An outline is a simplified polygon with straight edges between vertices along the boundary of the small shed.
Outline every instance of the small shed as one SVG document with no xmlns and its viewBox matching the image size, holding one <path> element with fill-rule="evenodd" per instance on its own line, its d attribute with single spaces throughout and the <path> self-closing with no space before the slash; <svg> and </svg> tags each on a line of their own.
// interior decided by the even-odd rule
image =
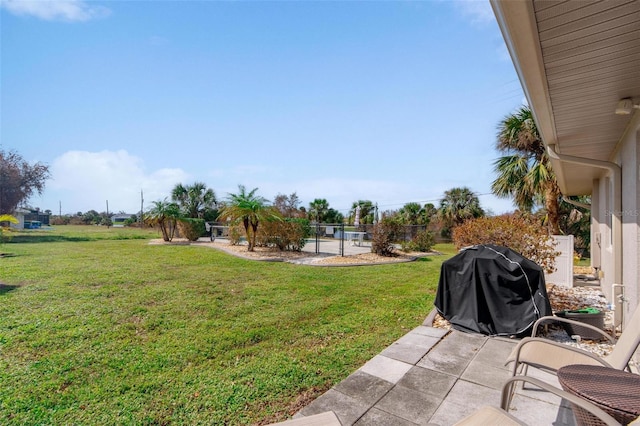
<svg viewBox="0 0 640 426">
<path fill-rule="evenodd" d="M 24 229 L 25 227 L 25 221 L 26 216 L 30 214 L 32 210 L 22 208 L 18 208 L 14 211 L 13 215 L 18 221 L 18 223 L 12 223 L 10 224 L 11 228 L 18 229 Z"/>
</svg>

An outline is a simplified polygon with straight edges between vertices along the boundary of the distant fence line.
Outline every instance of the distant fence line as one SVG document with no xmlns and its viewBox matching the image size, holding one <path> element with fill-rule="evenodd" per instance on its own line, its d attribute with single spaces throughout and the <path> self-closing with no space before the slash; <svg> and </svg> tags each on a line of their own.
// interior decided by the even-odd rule
<svg viewBox="0 0 640 426">
<path fill-rule="evenodd" d="M 337 254 L 344 255 L 345 242 L 352 245 L 361 245 L 366 242 L 370 242 L 373 237 L 374 224 L 349 225 L 341 223 L 311 223 L 311 233 L 308 237 L 310 243 L 315 243 L 315 252 L 320 254 L 320 245 L 321 241 L 332 240 L 338 242 Z M 424 225 L 401 225 L 399 229 L 396 242 L 410 241 L 420 232 L 428 228 Z M 228 238 L 229 226 L 226 222 L 206 222 L 206 228 L 212 240 L 216 238 Z M 436 242 L 449 242 L 443 239 L 436 235 Z"/>
</svg>

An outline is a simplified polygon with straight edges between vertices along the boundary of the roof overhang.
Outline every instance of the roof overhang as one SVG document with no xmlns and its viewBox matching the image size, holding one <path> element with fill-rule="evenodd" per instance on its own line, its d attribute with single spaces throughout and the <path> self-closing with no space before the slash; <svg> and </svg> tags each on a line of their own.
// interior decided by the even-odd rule
<svg viewBox="0 0 640 426">
<path fill-rule="evenodd" d="M 627 97 L 640 98 L 640 9 L 636 0 L 609 0 L 605 2 L 589 0 L 572 1 L 524 0 L 491 0 L 492 7 L 545 145 L 556 145 L 556 150 L 564 155 L 602 161 L 614 161 L 619 143 L 631 121 L 633 115 L 621 116 L 614 113 L 619 100 Z M 567 163 L 552 158 L 552 165 L 564 195 L 583 195 L 591 193 L 594 179 L 600 178 L 605 172 L 599 167 Z"/>
</svg>

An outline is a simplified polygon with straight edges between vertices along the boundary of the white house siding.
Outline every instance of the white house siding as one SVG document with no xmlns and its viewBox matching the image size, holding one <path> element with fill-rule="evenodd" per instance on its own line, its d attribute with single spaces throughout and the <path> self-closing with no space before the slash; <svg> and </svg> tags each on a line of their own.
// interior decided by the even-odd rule
<svg viewBox="0 0 640 426">
<path fill-rule="evenodd" d="M 620 165 L 622 170 L 622 209 L 621 213 L 622 229 L 622 240 L 623 266 L 622 279 L 626 301 L 622 313 L 623 318 L 629 318 L 640 305 L 640 152 L 640 113 L 636 113 L 619 145 L 614 161 Z M 614 205 L 612 184 L 609 176 L 603 175 L 600 179 L 594 180 L 592 199 L 592 238 L 591 249 L 593 266 L 598 266 L 602 272 L 601 277 L 602 289 L 606 296 L 612 303 L 617 302 L 611 286 L 615 283 L 614 274 L 615 265 L 613 255 L 612 235 L 611 230 Z"/>
<path fill-rule="evenodd" d="M 618 159 L 622 169 L 622 208 L 621 217 L 622 221 L 623 273 L 622 277 L 625 295 L 627 302 L 624 306 L 624 317 L 629 318 L 640 304 L 640 175 L 640 150 L 638 146 L 640 142 L 640 113 L 636 113 L 620 143 L 618 151 Z"/>
<path fill-rule="evenodd" d="M 18 224 L 11 224 L 10 226 L 13 228 L 21 230 L 24 229 L 25 214 L 31 213 L 29 212 L 31 211 L 19 208 L 18 207 L 13 214 L 14 217 L 18 220 Z"/>
<path fill-rule="evenodd" d="M 614 282 L 614 267 L 613 250 L 611 229 L 612 223 L 611 213 L 613 204 L 612 193 L 610 189 L 611 181 L 608 176 L 604 176 L 600 179 L 595 181 L 592 202 L 592 212 L 593 220 L 592 233 L 592 240 L 595 247 L 593 253 L 596 257 L 599 249 L 600 259 L 594 259 L 594 266 L 599 266 L 602 289 L 608 300 L 612 301 L 611 286 Z"/>
</svg>

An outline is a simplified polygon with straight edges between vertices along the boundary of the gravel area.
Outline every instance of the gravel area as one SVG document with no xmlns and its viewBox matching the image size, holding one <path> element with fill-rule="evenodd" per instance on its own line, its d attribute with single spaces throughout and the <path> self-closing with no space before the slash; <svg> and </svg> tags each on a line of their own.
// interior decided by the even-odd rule
<svg viewBox="0 0 640 426">
<path fill-rule="evenodd" d="M 280 261 L 301 264 L 324 266 L 349 266 L 394 263 L 412 261 L 419 257 L 440 254 L 437 252 L 423 253 L 419 252 L 403 252 L 398 250 L 395 256 L 391 257 L 380 256 L 373 253 L 364 253 L 344 256 L 334 255 L 323 253 L 318 254 L 311 252 L 304 251 L 300 252 L 282 251 L 275 248 L 259 247 L 255 247 L 254 252 L 248 252 L 246 244 L 234 245 L 230 245 L 226 239 L 216 239 L 213 243 L 204 239 L 190 244 L 195 245 L 201 245 L 218 249 L 239 257 L 263 261 Z M 166 243 L 161 240 L 152 240 L 151 244 L 189 244 L 188 240 L 175 239 L 170 243 Z"/>
<path fill-rule="evenodd" d="M 613 313 L 608 306 L 608 302 L 598 287 L 592 286 L 565 287 L 552 284 L 547 284 L 547 292 L 552 309 L 555 312 L 566 310 L 574 310 L 589 307 L 594 307 L 605 313 L 604 329 L 611 335 L 613 331 Z M 606 341 L 596 341 L 577 338 L 576 340 L 572 339 L 563 328 L 556 326 L 550 326 L 546 334 L 541 334 L 546 338 L 595 353 L 601 356 L 607 356 L 611 351 L 614 346 Z M 433 327 L 450 329 L 450 324 L 443 318 L 437 314 L 433 323 Z"/>
</svg>

